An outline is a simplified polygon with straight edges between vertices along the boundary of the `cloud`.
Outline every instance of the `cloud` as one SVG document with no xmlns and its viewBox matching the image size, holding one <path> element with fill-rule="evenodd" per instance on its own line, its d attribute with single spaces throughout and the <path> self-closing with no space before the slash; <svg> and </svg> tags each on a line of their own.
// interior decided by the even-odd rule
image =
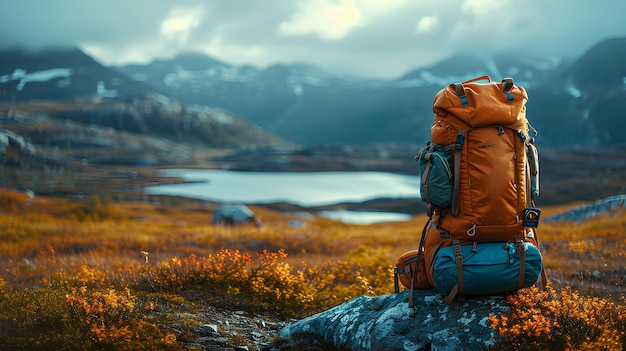
<svg viewBox="0 0 626 351">
<path fill-rule="evenodd" d="M 430 32 L 435 29 L 439 27 L 439 18 L 435 16 L 426 16 L 421 18 L 416 27 L 416 32 L 419 33 L 425 33 Z"/>
<path fill-rule="evenodd" d="M 461 10 L 473 13 L 477 15 L 482 15 L 491 13 L 496 11 L 508 5 L 509 0 L 464 0 L 461 6 Z"/>
<path fill-rule="evenodd" d="M 311 63 L 327 69 L 368 76 L 394 78 L 418 67 L 423 67 L 460 51 L 470 53 L 517 49 L 525 54 L 542 56 L 579 55 L 596 43 L 608 37 L 626 36 L 623 14 L 626 10 L 626 0 L 603 0 L 602 3 L 582 0 L 572 0 L 566 12 L 559 1 L 533 0 L 520 1 L 502 0 L 231 0 L 226 1 L 184 0 L 169 1 L 137 0 L 78 1 L 74 0 L 36 0 L 0 1 L 0 13 L 6 14 L 0 24 L 0 48 L 17 45 L 38 48 L 59 44 L 79 46 L 104 65 L 120 65 L 130 63 L 145 63 L 157 59 L 170 58 L 184 51 L 201 51 L 219 60 L 236 65 L 247 64 L 260 67 L 298 62 Z"/>
<path fill-rule="evenodd" d="M 219 53 L 221 56 L 230 58 L 229 63 L 234 64 L 251 63 L 255 63 L 258 65 L 268 54 L 266 47 L 260 44 L 254 45 L 239 45 L 238 43 L 225 40 L 223 36 L 218 34 L 212 37 L 210 41 L 206 44 L 198 45 L 197 50 L 215 56 L 215 53 Z"/>
<path fill-rule="evenodd" d="M 280 23 L 279 28 L 280 33 L 284 35 L 291 36 L 314 34 L 322 39 L 329 40 L 337 40 L 341 39 L 354 27 L 362 23 L 362 17 L 360 12 L 352 0 L 331 1 L 327 0 L 312 0 L 302 4 L 299 11 L 289 20 Z"/>
<path fill-rule="evenodd" d="M 376 0 L 308 0 L 299 2 L 299 9 L 292 17 L 279 23 L 279 33 L 286 36 L 299 36 L 313 34 L 324 40 L 335 41 L 344 39 L 350 31 L 369 24 L 371 20 L 385 15 L 397 9 L 406 4 L 407 0 L 388 0 L 384 1 Z"/>
<path fill-rule="evenodd" d="M 168 17 L 161 23 L 160 32 L 167 40 L 175 40 L 181 42 L 187 42 L 191 31 L 199 25 L 201 24 L 202 20 L 203 10 L 201 6 L 190 8 L 176 7 L 172 9 Z"/>
</svg>

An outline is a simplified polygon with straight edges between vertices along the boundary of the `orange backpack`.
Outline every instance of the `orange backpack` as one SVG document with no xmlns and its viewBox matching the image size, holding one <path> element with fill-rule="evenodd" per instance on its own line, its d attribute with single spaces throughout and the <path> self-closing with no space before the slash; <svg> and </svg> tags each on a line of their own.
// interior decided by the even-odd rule
<svg viewBox="0 0 626 351">
<path fill-rule="evenodd" d="M 458 84 L 451 84 L 438 92 L 434 99 L 433 110 L 435 115 L 431 130 L 431 139 L 415 158 L 421 164 L 425 164 L 427 173 L 421 174 L 422 194 L 436 194 L 442 184 L 428 184 L 448 179 L 450 201 L 439 201 L 446 207 L 430 202 L 428 209 L 429 220 L 424 229 L 418 250 L 412 252 L 418 269 L 410 269 L 411 279 L 409 288 L 432 288 L 436 286 L 433 276 L 433 268 L 437 252 L 444 247 L 455 245 L 455 252 L 461 253 L 460 246 L 469 244 L 501 242 L 514 243 L 523 250 L 521 244 L 529 242 L 537 246 L 536 229 L 540 210 L 534 207 L 534 197 L 539 194 L 537 150 L 534 145 L 534 140 L 529 134 L 532 128 L 526 118 L 526 104 L 528 96 L 524 88 L 513 84 L 513 79 L 507 78 L 499 82 L 493 82 L 487 75 Z M 457 294 L 462 295 L 464 286 L 461 256 L 457 285 L 447 296 L 446 301 L 452 301 Z M 451 160 L 449 165 L 443 167 L 429 160 L 442 160 L 429 153 L 434 152 L 433 144 Z M 451 177 L 430 178 L 437 170 L 451 172 Z M 524 271 L 522 263 L 519 274 L 520 282 L 516 288 L 522 288 Z M 396 275 L 408 274 L 402 271 L 400 259 L 396 265 Z"/>
</svg>

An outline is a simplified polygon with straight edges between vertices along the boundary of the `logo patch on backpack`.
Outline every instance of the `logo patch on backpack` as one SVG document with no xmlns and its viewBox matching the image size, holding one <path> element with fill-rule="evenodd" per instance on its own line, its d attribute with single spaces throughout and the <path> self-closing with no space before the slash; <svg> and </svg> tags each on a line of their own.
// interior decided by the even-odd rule
<svg viewBox="0 0 626 351">
<path fill-rule="evenodd" d="M 523 223 L 524 227 L 531 228 L 537 228 L 539 224 L 540 214 L 541 216 L 541 210 L 538 208 L 525 208 L 523 214 Z"/>
</svg>

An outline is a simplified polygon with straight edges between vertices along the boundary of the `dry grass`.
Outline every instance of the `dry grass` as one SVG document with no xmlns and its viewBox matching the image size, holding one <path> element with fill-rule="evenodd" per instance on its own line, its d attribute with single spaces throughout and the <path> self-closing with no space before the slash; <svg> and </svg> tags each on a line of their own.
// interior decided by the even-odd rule
<svg viewBox="0 0 626 351">
<path fill-rule="evenodd" d="M 140 346 L 164 349 L 179 349 L 181 340 L 167 331 L 167 314 L 181 305 L 194 305 L 193 294 L 227 305 L 272 312 L 278 315 L 299 317 L 323 310 L 363 294 L 377 295 L 393 292 L 393 284 L 390 269 L 396 258 L 405 251 L 416 248 L 426 216 L 420 215 L 407 222 L 384 223 L 365 226 L 344 224 L 316 217 L 305 219 L 259 207 L 252 208 L 264 222 L 264 227 L 244 226 L 233 228 L 214 227 L 210 224 L 212 205 L 196 202 L 177 202 L 176 206 L 158 205 L 146 202 L 115 202 L 97 197 L 71 200 L 40 197 L 28 204 L 24 194 L 2 190 L 0 197 L 0 348 L 29 349 L 35 343 L 44 348 L 62 344 L 69 350 L 100 349 L 136 349 Z M 552 280 L 557 306 L 573 299 L 570 287 L 580 296 L 595 296 L 610 310 L 609 302 L 619 301 L 624 294 L 626 275 L 625 241 L 626 213 L 617 212 L 582 223 L 541 223 L 540 235 L 548 276 Z M 573 349 L 605 340 L 622 345 L 624 340 L 623 322 L 599 327 L 588 341 L 569 341 Z M 517 342 L 512 325 L 496 320 L 501 335 L 511 345 Z M 544 209 L 545 214 L 560 212 L 566 207 Z M 539 302 L 522 300 L 518 306 Z M 539 315 L 548 311 L 545 306 L 537 310 Z"/>
</svg>

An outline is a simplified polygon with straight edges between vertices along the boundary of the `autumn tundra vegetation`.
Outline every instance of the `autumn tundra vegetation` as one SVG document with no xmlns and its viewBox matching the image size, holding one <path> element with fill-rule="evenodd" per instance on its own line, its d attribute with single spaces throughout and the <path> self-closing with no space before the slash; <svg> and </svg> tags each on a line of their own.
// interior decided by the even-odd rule
<svg viewBox="0 0 626 351">
<path fill-rule="evenodd" d="M 96 196 L 78 199 L 43 197 L 31 199 L 25 194 L 9 190 L 0 190 L 0 350 L 52 349 L 57 350 L 182 350 L 189 331 L 199 326 L 196 319 L 181 319 L 181 315 L 189 316 L 206 304 L 269 314 L 279 318 L 300 318 L 329 308 L 361 295 L 374 296 L 393 292 L 392 264 L 402 253 L 416 247 L 420 231 L 427 217 L 421 214 L 406 222 L 352 225 L 299 213 L 284 213 L 261 207 L 252 207 L 265 224 L 261 228 L 251 225 L 229 228 L 211 225 L 212 204 L 198 201 L 179 201 L 174 205 L 155 199 L 140 202 L 116 201 Z M 491 316 L 491 323 L 501 340 L 492 350 L 626 350 L 626 310 L 624 298 L 626 275 L 626 212 L 615 211 L 584 222 L 545 222 L 541 224 L 539 237 L 551 285 L 546 289 L 528 288 L 509 296 L 510 313 Z M 544 218 L 574 206 L 544 207 Z M 177 317 L 177 333 L 170 327 Z"/>
</svg>

